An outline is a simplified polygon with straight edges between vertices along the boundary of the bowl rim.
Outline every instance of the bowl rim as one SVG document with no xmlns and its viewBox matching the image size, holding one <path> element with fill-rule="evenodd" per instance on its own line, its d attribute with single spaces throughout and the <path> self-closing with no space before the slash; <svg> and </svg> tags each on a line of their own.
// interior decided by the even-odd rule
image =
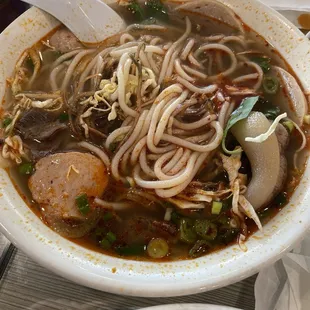
<svg viewBox="0 0 310 310">
<path fill-rule="evenodd" d="M 0 178 L 0 183 L 2 182 L 0 202 L 0 229 L 7 238 L 16 246 L 41 265 L 54 272 L 77 283 L 108 292 L 135 296 L 152 297 L 177 296 L 201 292 L 227 285 L 252 275 L 260 269 L 276 261 L 299 240 L 310 226 L 310 212 L 306 207 L 306 201 L 310 201 L 310 193 L 307 189 L 308 180 L 306 177 L 306 184 L 295 196 L 304 207 L 300 207 L 301 215 L 293 219 L 300 222 L 293 234 L 289 231 L 277 230 L 274 235 L 268 237 L 269 251 L 264 251 L 264 247 L 254 240 L 250 253 L 241 253 L 224 261 L 220 260 L 218 266 L 223 272 L 208 278 L 201 278 L 199 274 L 206 275 L 204 267 L 208 267 L 209 262 L 208 255 L 196 260 L 167 263 L 155 263 L 130 261 L 99 254 L 104 257 L 99 269 L 97 265 L 89 255 L 98 256 L 91 251 L 74 245 L 78 250 L 68 251 L 73 244 L 69 241 L 60 237 L 48 228 L 37 218 L 26 224 L 25 215 L 21 215 L 19 209 L 15 206 L 24 204 L 20 197 L 16 197 L 16 191 L 4 184 L 11 182 L 5 171 L 1 169 Z M 262 10 L 275 18 L 297 36 L 301 36 L 299 30 L 278 13 L 255 0 L 254 0 L 250 3 L 258 3 Z M 15 27 L 26 17 L 38 14 L 39 10 L 35 8 L 31 8 L 8 27 Z M 24 226 L 20 226 L 5 216 L 12 212 L 24 219 Z M 59 241 L 52 243 L 44 242 L 30 232 L 25 232 L 26 227 L 32 229 L 38 233 L 42 240 L 47 236 Z M 286 238 L 281 243 L 274 240 L 282 234 Z M 111 267 L 117 264 L 117 273 L 111 272 Z M 212 257 L 218 259 L 222 256 L 215 253 Z M 306 175 L 310 175 L 310 167 L 307 167 Z M 222 1 L 231 7 L 231 1 Z M 240 265 L 241 259 L 245 259 L 245 265 Z M 59 245 L 68 247 L 61 251 Z M 8 207 L 6 211 L 3 207 L 4 202 Z M 68 260 L 68 255 L 73 252 L 73 256 Z M 230 248 L 227 254 L 231 256 L 232 252 Z M 255 252 L 260 257 L 254 258 Z M 33 246 L 38 250 L 33 252 Z M 221 253 L 227 252 L 223 249 Z"/>
</svg>

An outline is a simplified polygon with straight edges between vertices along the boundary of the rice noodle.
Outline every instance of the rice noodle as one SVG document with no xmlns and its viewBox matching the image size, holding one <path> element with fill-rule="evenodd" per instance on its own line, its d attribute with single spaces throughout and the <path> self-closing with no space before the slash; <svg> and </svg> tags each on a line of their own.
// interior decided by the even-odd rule
<svg viewBox="0 0 310 310">
<path fill-rule="evenodd" d="M 182 67 L 184 71 L 197 77 L 201 79 L 207 79 L 208 75 L 201 72 L 186 65 L 183 65 Z"/>
<path fill-rule="evenodd" d="M 185 32 L 177 41 L 173 43 L 167 52 L 164 58 L 161 70 L 159 75 L 158 82 L 159 83 L 161 83 L 163 80 L 166 75 L 167 77 L 167 71 L 169 64 L 171 60 L 172 55 L 175 51 L 175 50 L 181 42 L 182 43 L 187 38 L 191 31 L 191 23 L 188 17 L 185 18 L 186 22 L 186 28 Z"/>
<path fill-rule="evenodd" d="M 216 50 L 224 52 L 228 54 L 231 60 L 231 64 L 229 68 L 219 74 L 215 75 L 209 77 L 210 80 L 214 80 L 218 78 L 220 76 L 224 77 L 229 75 L 235 71 L 237 66 L 237 59 L 233 51 L 229 48 L 224 45 L 220 44 L 212 43 L 214 44 L 207 44 L 203 45 L 197 49 L 194 55 L 196 57 L 200 56 L 203 53 L 210 51 Z"/>
<path fill-rule="evenodd" d="M 180 60 L 178 59 L 176 59 L 174 63 L 174 67 L 177 74 L 178 74 L 184 79 L 190 82 L 193 82 L 195 79 L 190 76 L 186 73 L 182 67 L 181 63 L 180 65 Z"/>
<path fill-rule="evenodd" d="M 67 87 L 69 83 L 75 69 L 83 57 L 94 52 L 94 50 L 84 50 L 75 56 L 75 57 L 70 64 L 68 68 L 65 76 L 62 83 L 61 89 L 64 91 Z"/>
<path fill-rule="evenodd" d="M 110 167 L 110 162 L 109 157 L 105 154 L 103 150 L 87 142 L 83 141 L 81 142 L 79 142 L 78 145 L 86 149 L 87 149 L 97 155 L 108 168 Z"/>
<path fill-rule="evenodd" d="M 200 88 L 195 86 L 186 80 L 179 76 L 177 77 L 177 81 L 186 87 L 191 91 L 193 92 L 205 94 L 209 94 L 214 92 L 217 90 L 218 86 L 214 84 L 215 85 L 204 86 L 206 87 Z"/>
<path fill-rule="evenodd" d="M 181 60 L 185 61 L 187 58 L 193 47 L 195 43 L 195 40 L 194 39 L 190 39 L 187 44 L 184 48 L 180 56 Z"/>
</svg>

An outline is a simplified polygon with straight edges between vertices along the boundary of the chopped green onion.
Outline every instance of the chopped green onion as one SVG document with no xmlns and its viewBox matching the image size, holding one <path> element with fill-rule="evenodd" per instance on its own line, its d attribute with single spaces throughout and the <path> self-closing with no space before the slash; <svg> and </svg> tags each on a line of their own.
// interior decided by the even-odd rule
<svg viewBox="0 0 310 310">
<path fill-rule="evenodd" d="M 180 240 L 186 243 L 192 244 L 193 243 L 197 240 L 197 236 L 196 233 L 193 228 L 193 221 L 190 219 L 186 218 L 182 218 L 180 221 Z"/>
<path fill-rule="evenodd" d="M 169 247 L 166 241 L 165 240 L 160 238 L 155 238 L 157 239 L 152 239 L 149 243 L 147 247 L 147 251 L 148 255 L 152 258 L 158 259 L 167 256 L 167 255 L 169 251 Z"/>
<path fill-rule="evenodd" d="M 131 1 L 127 6 L 128 11 L 129 11 L 133 14 L 134 18 L 138 21 L 142 21 L 145 18 L 143 10 L 139 4 L 135 1 Z"/>
<path fill-rule="evenodd" d="M 268 73 L 271 69 L 271 63 L 270 65 L 271 60 L 270 58 L 264 57 L 256 57 L 252 59 L 252 61 L 259 65 L 262 69 L 264 73 Z"/>
<path fill-rule="evenodd" d="M 221 214 L 216 220 L 216 222 L 220 224 L 225 226 L 229 225 L 230 221 L 230 219 L 227 215 Z M 224 203 L 223 204 L 224 206 Z"/>
<path fill-rule="evenodd" d="M 279 88 L 279 82 L 277 78 L 270 76 L 266 77 L 264 77 L 263 82 L 263 87 L 264 91 L 268 94 L 276 94 Z"/>
<path fill-rule="evenodd" d="M 11 124 L 12 120 L 11 118 L 5 118 L 2 123 L 4 128 L 5 127 L 6 127 Z"/>
<path fill-rule="evenodd" d="M 102 239 L 99 243 L 101 248 L 102 247 L 104 249 L 109 249 L 111 247 L 111 243 L 108 241 L 110 240 L 108 240 L 104 238 L 105 239 Z"/>
<path fill-rule="evenodd" d="M 200 237 L 206 240 L 213 240 L 216 238 L 217 234 L 217 228 L 216 224 L 212 223 L 211 222 L 207 220 L 200 219 L 195 221 L 195 226 L 194 224 L 195 231 L 199 237 Z"/>
<path fill-rule="evenodd" d="M 25 175 L 31 175 L 33 173 L 34 169 L 34 167 L 32 163 L 24 163 L 20 165 L 19 165 L 18 169 L 20 174 Z"/>
<path fill-rule="evenodd" d="M 310 115 L 308 114 L 304 116 L 304 122 L 309 125 L 310 125 Z"/>
<path fill-rule="evenodd" d="M 118 247 L 116 250 L 116 251 L 119 255 L 126 256 L 135 256 L 142 255 L 146 249 L 146 246 L 144 245 L 131 245 L 129 246 Z"/>
<path fill-rule="evenodd" d="M 195 258 L 201 256 L 207 252 L 208 252 L 211 247 L 211 245 L 208 241 L 204 240 L 198 240 L 190 250 L 189 252 L 189 256 Z"/>
<path fill-rule="evenodd" d="M 96 229 L 94 233 L 96 237 L 103 237 L 101 236 L 105 235 L 105 230 L 106 232 L 105 228 L 101 227 L 100 227 L 96 228 Z"/>
<path fill-rule="evenodd" d="M 111 244 L 116 241 L 117 237 L 116 239 L 116 235 L 112 232 L 110 231 L 106 234 L 106 238 Z"/>
<path fill-rule="evenodd" d="M 90 210 L 89 202 L 86 194 L 85 193 L 80 195 L 75 198 L 76 204 L 80 212 L 84 215 L 86 215 Z"/>
<path fill-rule="evenodd" d="M 181 218 L 181 217 L 177 212 L 173 211 L 171 214 L 171 220 L 174 224 L 179 225 Z"/>
<path fill-rule="evenodd" d="M 217 215 L 220 214 L 223 206 L 223 203 L 222 202 L 214 201 L 212 203 L 212 207 L 211 212 L 213 215 Z"/>
<path fill-rule="evenodd" d="M 110 212 L 106 212 L 103 216 L 103 220 L 105 221 L 109 221 L 110 220 L 113 218 L 113 214 Z"/>
<path fill-rule="evenodd" d="M 69 116 L 68 113 L 61 113 L 59 116 L 59 121 L 62 122 L 67 122 L 69 120 Z"/>
<path fill-rule="evenodd" d="M 292 134 L 293 129 L 294 131 L 295 126 L 293 122 L 288 120 L 289 121 L 284 121 L 282 124 L 286 127 L 290 134 L 291 132 Z"/>
</svg>

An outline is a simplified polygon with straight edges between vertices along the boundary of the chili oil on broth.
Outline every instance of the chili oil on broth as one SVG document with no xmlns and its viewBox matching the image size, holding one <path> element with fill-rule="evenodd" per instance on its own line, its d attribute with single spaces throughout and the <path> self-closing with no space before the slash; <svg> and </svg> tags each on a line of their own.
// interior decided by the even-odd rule
<svg viewBox="0 0 310 310">
<path fill-rule="evenodd" d="M 122 182 L 114 179 L 109 173 L 109 184 L 101 198 L 106 201 L 111 201 L 121 204 L 123 200 L 132 207 L 117 212 L 106 208 L 100 209 L 100 215 L 96 220 L 96 224 L 88 233 L 78 238 L 70 238 L 66 236 L 70 240 L 87 248 L 110 255 L 115 255 L 131 259 L 165 261 L 193 258 L 221 249 L 237 241 L 241 228 L 240 223 L 231 224 L 232 219 L 236 220 L 236 216 L 232 216 L 231 205 L 231 197 L 221 200 L 222 208 L 219 215 L 211 214 L 212 203 L 205 203 L 206 207 L 202 210 L 181 210 L 169 201 L 155 196 L 155 200 L 146 200 L 142 196 L 150 192 L 146 189 L 137 189 L 140 195 L 127 198 L 132 194 L 128 189 L 131 185 L 129 180 Z M 260 219 L 264 222 L 275 216 L 287 202 L 302 176 L 303 168 L 298 171 L 293 171 L 292 164 L 292 158 L 300 142 L 296 130 L 292 134 L 296 136 L 297 144 L 290 146 L 286 154 L 288 158 L 288 178 L 277 197 L 259 212 Z M 59 136 L 61 141 L 57 149 L 47 152 L 44 157 L 56 152 L 70 153 L 72 151 L 87 152 L 87 150 L 78 146 L 77 142 L 84 138 L 82 130 L 77 131 L 72 128 L 72 118 L 65 119 L 68 114 L 68 93 L 74 93 L 75 84 L 71 83 L 62 96 L 66 103 L 59 116 L 59 122 L 64 122 L 68 126 Z M 277 65 L 291 72 L 285 62 L 262 38 L 244 26 L 246 41 L 254 41 L 249 43 L 249 50 L 259 50 L 245 60 L 267 61 L 271 65 Z M 49 36 L 44 39 L 45 43 L 38 43 L 34 48 L 40 50 L 43 60 L 41 68 L 43 72 L 38 77 L 30 89 L 24 90 L 51 92 L 50 84 L 46 83 L 50 74 L 48 67 L 63 54 L 49 48 Z M 222 152 L 220 146 L 212 152 L 216 154 L 207 167 L 203 176 L 203 171 L 199 171 L 193 181 L 204 182 L 207 189 L 222 186 L 228 186 L 228 176 L 222 167 L 212 166 L 214 158 L 219 160 L 218 152 Z M 45 208 L 34 202 L 29 191 L 28 182 L 28 175 L 20 177 L 21 166 L 10 169 L 11 177 L 22 196 L 34 212 L 46 223 L 46 212 Z M 180 21 L 172 14 L 171 23 L 173 29 L 164 31 L 156 29 L 147 32 L 144 36 L 151 36 L 158 35 L 166 42 L 173 41 L 184 33 L 184 25 L 180 28 Z M 106 124 L 104 128 L 100 127 L 100 122 L 106 118 L 106 114 L 99 115 L 95 127 L 102 133 L 87 139 L 98 146 L 102 145 L 102 134 L 107 136 L 120 126 L 122 122 L 118 120 Z M 151 241 L 159 239 L 170 246 L 163 257 L 149 257 L 147 248 Z M 248 65 L 243 65 L 235 73 L 216 82 L 225 94 L 225 85 L 232 85 L 234 79 L 246 74 L 250 74 Z M 104 46 L 92 47 L 94 52 L 85 56 L 84 64 L 82 60 L 76 70 L 77 79 L 79 70 L 82 74 L 87 66 L 87 57 L 90 61 L 93 56 L 104 47 L 114 46 L 121 36 L 117 35 Z M 211 21 L 214 27 L 193 26 L 192 35 L 196 40 L 199 34 L 209 31 L 208 35 L 218 35 L 219 24 L 215 21 Z M 206 96 L 208 103 L 203 107 L 218 115 L 222 107 L 221 103 L 210 100 L 210 96 Z M 257 225 L 250 219 L 246 215 L 244 221 L 247 237 L 257 230 Z M 275 95 L 263 93 L 261 87 L 253 95 L 261 95 L 271 103 Z M 251 173 L 246 156 L 240 169 L 244 171 L 250 178 Z M 170 221 L 163 221 L 166 208 L 174 208 Z M 176 82 L 175 77 L 163 79 L 162 87 L 167 87 Z M 187 116 L 186 122 L 190 123 L 197 120 L 197 114 L 202 113 L 197 109 L 192 115 Z M 227 140 L 228 149 L 233 149 L 237 143 L 230 134 Z M 109 78 L 111 71 L 116 70 L 117 63 L 102 74 L 102 78 Z M 216 184 L 206 185 L 215 168 L 221 168 L 213 177 L 212 181 L 216 180 Z M 201 88 L 206 85 L 204 78 L 197 78 L 194 85 Z M 70 225 L 79 227 L 79 222 L 62 219 L 64 225 Z M 145 30 L 134 30 L 129 34 L 137 37 L 141 36 Z M 235 95 L 236 107 L 246 95 Z M 239 42 L 234 47 L 236 53 L 244 48 L 243 44 Z M 203 239 L 201 229 L 202 225 L 209 227 Z M 94 197 L 89 197 L 89 204 L 91 208 L 95 207 Z M 64 80 L 65 71 L 58 78 L 59 85 Z M 228 60 L 218 52 L 223 58 L 222 66 L 229 64 Z M 113 157 L 113 149 L 105 150 L 108 155 Z M 192 251 L 198 241 L 202 241 L 200 247 L 196 245 L 196 253 Z M 132 175 L 132 167 L 128 167 L 127 175 Z M 126 17 L 128 21 L 133 18 L 132 12 Z M 214 241 L 212 235 L 216 229 L 216 236 Z M 267 63 L 259 63 L 262 69 Z M 235 34 L 235 30 L 231 29 L 230 35 Z M 201 40 L 197 45 L 206 43 Z M 90 87 L 88 80 L 85 88 Z M 42 142 L 34 141 L 35 145 Z M 86 94 L 82 99 L 88 99 Z M 185 64 L 191 66 L 190 61 Z M 58 231 L 62 236 L 64 232 Z M 57 225 L 56 231 L 61 226 Z M 264 101 L 260 106 L 264 106 Z"/>
</svg>

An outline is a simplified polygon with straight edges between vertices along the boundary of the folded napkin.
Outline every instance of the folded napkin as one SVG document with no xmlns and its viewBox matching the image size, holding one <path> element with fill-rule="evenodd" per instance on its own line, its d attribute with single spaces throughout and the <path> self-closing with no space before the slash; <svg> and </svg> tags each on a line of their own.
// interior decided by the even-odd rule
<svg viewBox="0 0 310 310">
<path fill-rule="evenodd" d="M 255 310 L 310 310 L 310 230 L 307 236 L 293 251 L 288 254 L 281 260 L 277 262 L 273 265 L 261 271 L 258 276 L 255 285 L 255 295 L 256 303 Z"/>
</svg>

